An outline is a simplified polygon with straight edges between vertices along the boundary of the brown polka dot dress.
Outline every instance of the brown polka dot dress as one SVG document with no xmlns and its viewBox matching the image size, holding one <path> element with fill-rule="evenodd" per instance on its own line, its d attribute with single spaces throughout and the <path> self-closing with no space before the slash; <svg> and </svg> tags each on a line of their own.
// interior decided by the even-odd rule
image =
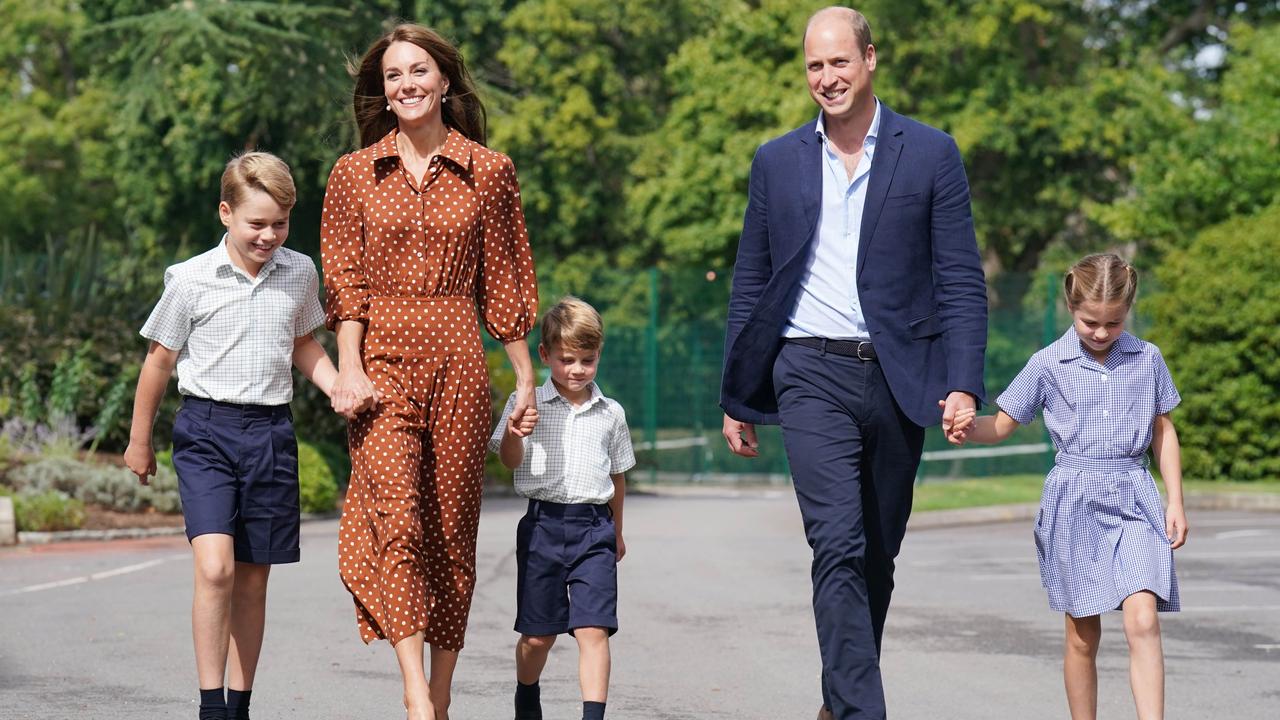
<svg viewBox="0 0 1280 720">
<path fill-rule="evenodd" d="M 395 129 L 377 143 L 338 159 L 329 179 L 322 219 L 322 252 L 329 328 L 349 319 L 367 323 L 362 352 L 365 372 L 384 397 L 379 406 L 348 425 L 352 476 L 341 519 L 339 542 L 340 576 L 354 599 L 361 637 L 366 643 L 380 637 L 395 643 L 421 630 L 432 647 L 461 650 L 475 582 L 475 550 L 490 408 L 488 373 L 479 332 L 480 323 L 500 342 L 523 339 L 535 321 L 537 288 L 514 167 L 510 159 L 451 130 L 419 188 L 399 160 Z"/>
</svg>

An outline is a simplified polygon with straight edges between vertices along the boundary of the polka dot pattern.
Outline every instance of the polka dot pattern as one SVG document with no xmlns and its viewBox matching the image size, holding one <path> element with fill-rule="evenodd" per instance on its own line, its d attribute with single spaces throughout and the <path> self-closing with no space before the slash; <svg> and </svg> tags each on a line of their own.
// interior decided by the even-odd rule
<svg viewBox="0 0 1280 720">
<path fill-rule="evenodd" d="M 462 649 L 475 581 L 475 548 L 490 411 L 489 383 L 479 326 L 504 343 L 526 337 L 536 316 L 537 287 L 512 161 L 452 131 L 419 187 L 400 164 L 393 131 L 374 145 L 341 158 L 330 175 L 322 222 L 322 249 L 329 327 L 347 319 L 367 323 L 362 352 L 366 374 L 384 396 L 380 406 L 349 424 L 352 476 L 339 527 L 340 576 L 353 597 L 360 634 L 365 643 L 381 638 L 396 642 L 421 630 L 430 645 L 449 650 Z"/>
</svg>

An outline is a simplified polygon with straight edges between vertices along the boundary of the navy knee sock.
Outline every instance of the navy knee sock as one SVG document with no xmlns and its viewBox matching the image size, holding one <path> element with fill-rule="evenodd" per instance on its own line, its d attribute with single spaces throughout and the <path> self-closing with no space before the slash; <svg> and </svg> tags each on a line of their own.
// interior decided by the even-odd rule
<svg viewBox="0 0 1280 720">
<path fill-rule="evenodd" d="M 200 689 L 200 706 L 198 716 L 199 720 L 226 720 L 227 714 L 227 708 L 223 687 L 213 689 Z"/>
<path fill-rule="evenodd" d="M 605 714 L 606 702 L 601 702 L 585 701 L 583 704 L 583 720 L 604 720 Z"/>
<path fill-rule="evenodd" d="M 250 720 L 249 710 L 250 700 L 252 690 L 248 690 L 240 691 L 228 688 L 227 693 L 226 710 L 226 720 Z"/>
<path fill-rule="evenodd" d="M 540 702 L 540 686 L 538 682 L 528 685 L 518 682 L 515 694 L 515 720 L 543 720 Z"/>
</svg>

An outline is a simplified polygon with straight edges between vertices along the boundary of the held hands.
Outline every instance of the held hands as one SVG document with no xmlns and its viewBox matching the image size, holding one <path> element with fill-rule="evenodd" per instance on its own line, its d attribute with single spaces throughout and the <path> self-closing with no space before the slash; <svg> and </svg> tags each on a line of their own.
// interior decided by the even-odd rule
<svg viewBox="0 0 1280 720">
<path fill-rule="evenodd" d="M 518 387 L 516 391 L 516 401 L 509 418 L 507 429 L 514 436 L 522 438 L 530 435 L 538 422 L 539 417 L 534 389 L 530 387 Z"/>
<path fill-rule="evenodd" d="M 156 458 L 153 448 L 148 444 L 143 444 L 131 441 L 128 446 L 123 456 L 127 467 L 138 477 L 140 484 L 149 486 L 149 478 L 157 473 Z"/>
<path fill-rule="evenodd" d="M 758 442 L 754 424 L 736 421 L 725 413 L 722 433 L 731 451 L 737 455 L 750 458 L 758 457 Z"/>
<path fill-rule="evenodd" d="M 1165 526 L 1168 538 L 1171 542 L 1171 548 L 1176 550 L 1185 544 L 1189 528 L 1183 506 L 1179 504 L 1170 504 L 1166 512 Z"/>
<path fill-rule="evenodd" d="M 973 397 L 966 392 L 956 391 L 949 394 L 947 398 L 938 402 L 939 406 L 943 411 L 942 424 L 942 429 L 948 441 L 955 445 L 960 446 L 964 444 L 976 418 L 976 404 Z"/>
<path fill-rule="evenodd" d="M 377 390 L 362 369 L 345 368 L 340 370 L 330 390 L 331 406 L 335 412 L 353 421 L 359 414 L 375 408 L 382 398 L 381 392 Z"/>
</svg>

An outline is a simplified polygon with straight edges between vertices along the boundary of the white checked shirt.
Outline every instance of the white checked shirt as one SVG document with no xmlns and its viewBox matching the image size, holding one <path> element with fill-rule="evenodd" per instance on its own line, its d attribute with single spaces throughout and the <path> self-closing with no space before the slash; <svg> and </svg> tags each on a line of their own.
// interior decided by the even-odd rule
<svg viewBox="0 0 1280 720">
<path fill-rule="evenodd" d="M 324 323 L 324 311 L 319 302 L 317 270 L 309 257 L 280 246 L 253 279 L 230 261 L 224 236 L 222 242 L 210 250 L 166 269 L 164 293 L 139 334 L 179 353 L 177 369 L 181 394 L 240 404 L 277 405 L 289 403 L 293 394 L 292 357 L 295 338 L 310 334 Z"/>
<path fill-rule="evenodd" d="M 617 402 L 604 396 L 596 385 L 592 383 L 590 400 L 580 406 L 574 406 L 559 393 L 549 378 L 536 392 L 539 419 L 532 434 L 524 438 L 524 460 L 514 472 L 515 489 L 519 495 L 533 499 L 566 504 L 586 503 L 603 505 L 613 498 L 614 490 L 611 475 L 627 472 L 636 464 L 624 410 Z M 512 393 L 489 443 L 491 451 L 498 452 L 516 399 Z"/>
</svg>

